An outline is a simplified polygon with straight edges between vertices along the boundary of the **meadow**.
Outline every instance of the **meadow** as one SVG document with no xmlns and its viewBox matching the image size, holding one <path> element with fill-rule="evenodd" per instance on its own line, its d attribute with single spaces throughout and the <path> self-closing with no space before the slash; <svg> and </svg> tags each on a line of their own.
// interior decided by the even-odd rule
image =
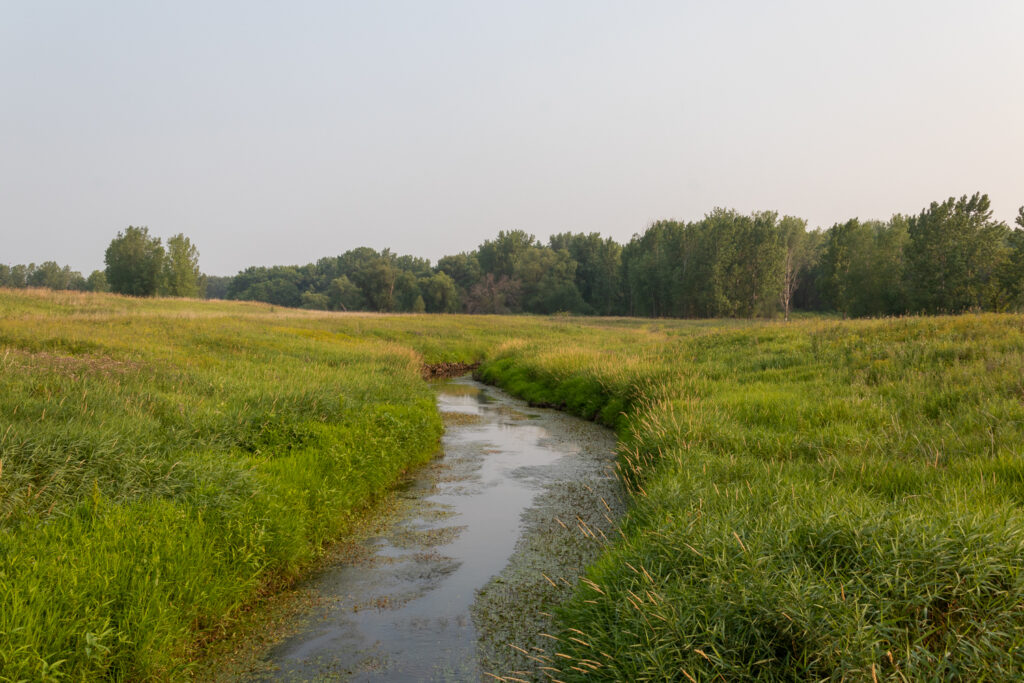
<svg viewBox="0 0 1024 683">
<path fill-rule="evenodd" d="M 301 571 L 402 473 L 433 455 L 442 427 L 420 367 L 425 363 L 483 361 L 478 376 L 524 398 L 606 423 L 620 435 L 619 465 L 631 505 L 620 532 L 556 616 L 563 629 L 552 635 L 550 652 L 534 654 L 536 678 L 638 680 L 1009 679 L 1024 667 L 1024 320 L 1019 316 L 979 315 L 847 322 L 821 319 L 758 322 L 421 315 L 382 316 L 298 311 L 257 304 L 154 300 L 30 290 L 0 294 L 0 680 L 170 679 L 187 678 L 205 640 L 229 630 L 234 615 Z"/>
<path fill-rule="evenodd" d="M 0 295 L 0 416 L 0 680 L 181 679 L 203 640 L 230 623 L 231 615 L 277 583 L 295 576 L 328 540 L 344 534 L 354 515 L 394 482 L 401 472 L 432 457 L 442 428 L 430 390 L 420 379 L 420 359 L 405 347 L 327 330 L 315 320 L 262 305 L 204 305 L 181 301 L 144 301 L 111 296 L 32 292 Z"/>
<path fill-rule="evenodd" d="M 499 353 L 484 367 L 483 376 L 535 402 L 557 405 L 617 427 L 621 440 L 620 469 L 634 496 L 622 536 L 591 569 L 572 601 L 557 612 L 564 629 L 543 659 L 554 679 L 567 680 L 1014 680 L 1024 668 L 1024 318 L 992 315 L 851 322 L 808 321 L 792 324 L 746 324 L 731 329 L 656 322 L 590 349 L 528 344 Z"/>
</svg>

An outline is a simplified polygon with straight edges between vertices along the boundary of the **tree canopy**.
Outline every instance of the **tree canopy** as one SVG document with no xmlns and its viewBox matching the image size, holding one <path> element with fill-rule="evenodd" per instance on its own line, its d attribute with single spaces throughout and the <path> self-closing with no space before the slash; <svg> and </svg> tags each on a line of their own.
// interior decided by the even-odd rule
<svg viewBox="0 0 1024 683">
<path fill-rule="evenodd" d="M 201 295 L 203 282 L 198 263 L 198 250 L 184 234 L 179 233 L 168 239 L 166 252 L 163 264 L 163 279 L 160 293 L 170 296 L 183 297 L 197 297 Z"/>
<path fill-rule="evenodd" d="M 129 226 L 125 231 L 121 232 L 112 240 L 105 253 L 106 279 L 112 292 L 136 296 L 153 296 L 157 294 L 163 273 L 164 251 L 160 238 L 150 236 L 147 227 L 139 227 Z"/>
<path fill-rule="evenodd" d="M 557 233 L 545 245 L 524 230 L 504 230 L 472 250 L 442 257 L 435 265 L 422 258 L 362 246 L 306 265 L 252 266 L 230 277 L 202 276 L 196 248 L 182 232 L 167 239 L 166 247 L 144 227 L 129 227 L 112 240 L 105 254 L 106 270 L 93 272 L 88 278 L 50 261 L 37 265 L 0 265 L 0 286 L 111 291 L 138 296 L 161 295 L 255 300 L 284 306 L 337 311 L 580 314 L 686 317 L 788 317 L 792 310 L 833 311 L 848 317 L 1024 309 L 1024 206 L 1019 209 L 1014 228 L 993 219 L 988 195 L 978 193 L 932 203 L 913 216 L 895 215 L 887 220 L 846 219 L 825 230 L 808 230 L 805 219 L 764 210 L 747 214 L 718 207 L 696 221 L 657 220 L 623 246 L 597 233 Z"/>
</svg>

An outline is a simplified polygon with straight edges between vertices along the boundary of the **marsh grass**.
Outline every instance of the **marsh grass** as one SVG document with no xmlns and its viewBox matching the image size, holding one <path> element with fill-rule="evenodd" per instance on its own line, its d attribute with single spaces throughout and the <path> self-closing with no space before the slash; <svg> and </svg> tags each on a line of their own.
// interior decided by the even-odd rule
<svg viewBox="0 0 1024 683">
<path fill-rule="evenodd" d="M 630 493 L 630 510 L 615 539 L 556 614 L 558 627 L 532 676 L 562 680 L 1006 680 L 1024 668 L 1024 319 L 995 315 L 846 322 L 818 319 L 782 323 L 436 316 L 381 316 L 311 313 L 251 304 L 154 301 L 30 290 L 0 294 L 0 677 L 7 680 L 172 679 L 186 676 L 203 640 L 229 629 L 233 615 L 269 588 L 301 572 L 328 539 L 344 536 L 357 512 L 435 449 L 442 424 L 420 372 L 422 363 L 483 363 L 479 376 L 537 404 L 555 406 L 611 426 L 620 435 L 619 472 Z"/>
<path fill-rule="evenodd" d="M 591 570 L 572 600 L 557 612 L 563 629 L 551 646 L 549 676 L 562 680 L 823 680 L 1010 680 L 1024 670 L 1024 523 L 1020 508 L 1024 487 L 1024 324 L 1015 316 L 968 316 L 845 323 L 812 320 L 790 325 L 760 324 L 714 330 L 687 326 L 627 335 L 631 352 L 619 341 L 583 352 L 534 343 L 509 351 L 483 367 L 483 376 L 539 402 L 559 405 L 618 427 L 622 440 L 619 467 L 634 500 L 620 539 Z"/>
<path fill-rule="evenodd" d="M 203 640 L 224 627 L 230 616 L 267 587 L 296 575 L 328 540 L 344 533 L 354 516 L 409 467 L 430 459 L 442 428 L 429 390 L 419 378 L 420 358 L 406 347 L 353 337 L 333 329 L 320 317 L 273 314 L 259 307 L 172 301 L 148 302 L 115 297 L 0 293 L 0 370 L 2 374 L 0 446 L 0 679 L 14 680 L 179 678 L 188 675 L 190 660 Z"/>
</svg>

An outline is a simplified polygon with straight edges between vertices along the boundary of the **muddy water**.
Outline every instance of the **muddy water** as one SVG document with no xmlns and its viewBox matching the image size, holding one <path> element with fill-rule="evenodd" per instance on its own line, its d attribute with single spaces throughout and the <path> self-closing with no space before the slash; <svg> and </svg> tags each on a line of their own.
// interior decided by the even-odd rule
<svg viewBox="0 0 1024 683">
<path fill-rule="evenodd" d="M 437 402 L 447 424 L 440 457 L 402 486 L 388 524 L 363 542 L 360 552 L 313 577 L 306 589 L 316 596 L 315 605 L 293 634 L 271 650 L 255 680 L 357 680 L 473 681 L 495 671 L 511 672 L 523 666 L 510 644 L 530 648 L 539 630 L 550 626 L 548 608 L 568 594 L 584 564 L 594 558 L 621 507 L 617 483 L 611 475 L 615 437 L 606 429 L 548 410 L 533 408 L 465 377 L 437 385 Z"/>
</svg>

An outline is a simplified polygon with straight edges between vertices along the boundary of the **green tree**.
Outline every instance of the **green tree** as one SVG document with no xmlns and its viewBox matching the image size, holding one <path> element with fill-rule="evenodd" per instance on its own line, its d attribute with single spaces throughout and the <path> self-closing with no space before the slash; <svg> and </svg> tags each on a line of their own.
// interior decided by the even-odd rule
<svg viewBox="0 0 1024 683">
<path fill-rule="evenodd" d="M 93 292 L 109 292 L 109 287 L 106 278 L 105 272 L 100 270 L 94 270 L 89 276 L 87 280 L 87 290 Z"/>
<path fill-rule="evenodd" d="M 686 242 L 686 233 L 692 229 L 687 225 L 673 221 L 659 221 L 654 223 L 641 235 L 637 235 L 622 249 L 620 277 L 624 289 L 625 307 L 627 314 L 656 317 L 674 315 L 686 315 L 685 310 L 687 303 L 691 303 L 692 294 L 683 283 L 690 278 L 691 271 L 695 264 L 683 246 Z"/>
<path fill-rule="evenodd" d="M 414 310 L 417 298 L 422 296 L 417 278 L 413 272 L 405 270 L 398 266 L 398 260 L 393 262 L 396 271 L 393 302 L 393 310 L 408 312 Z M 429 268 L 426 272 L 430 272 Z"/>
<path fill-rule="evenodd" d="M 582 234 L 563 233 L 550 237 L 549 246 L 554 250 L 566 250 L 577 264 L 575 275 L 576 287 L 588 310 L 603 315 L 609 315 L 620 312 L 622 287 L 620 282 L 622 247 L 610 238 L 604 239 L 598 233 Z"/>
<path fill-rule="evenodd" d="M 909 237 L 907 218 L 896 214 L 888 222 L 851 220 L 834 226 L 826 233 L 826 243 L 822 258 L 821 279 L 822 295 L 827 305 L 849 317 L 888 315 L 905 313 L 907 309 L 905 290 L 905 259 Z"/>
<path fill-rule="evenodd" d="M 201 296 L 202 278 L 198 263 L 198 250 L 184 234 L 180 233 L 167 240 L 166 253 L 163 262 L 163 272 L 161 293 L 169 296 L 195 298 Z"/>
<path fill-rule="evenodd" d="M 302 308 L 310 310 L 328 310 L 330 302 L 327 295 L 311 291 L 307 291 L 301 295 Z"/>
<path fill-rule="evenodd" d="M 309 290 L 308 275 L 303 270 L 293 266 L 257 267 L 253 266 L 237 274 L 228 285 L 226 295 L 228 299 L 260 301 L 282 306 L 297 307 L 301 306 L 301 293 Z"/>
<path fill-rule="evenodd" d="M 958 313 L 972 308 L 981 309 L 997 307 L 1000 299 L 1007 294 L 1000 289 L 998 276 L 1010 254 L 1007 242 L 1009 231 L 1006 225 L 993 220 L 988 195 L 977 193 L 970 197 L 950 198 L 941 203 L 934 202 L 917 216 L 910 217 L 908 227 L 907 276 L 912 305 L 917 310 L 928 313 Z"/>
<path fill-rule="evenodd" d="M 705 231 L 703 236 L 711 250 L 710 257 L 706 257 L 711 265 L 710 284 L 711 316 L 748 317 L 771 314 L 781 289 L 785 250 L 778 227 L 778 214 L 770 211 L 757 212 L 745 217 L 732 210 L 716 209 L 704 219 Z"/>
<path fill-rule="evenodd" d="M 1019 309 L 1024 307 L 1024 207 L 1021 207 L 1015 221 L 1017 228 L 1011 231 L 1007 238 L 1008 254 L 1007 259 L 1001 274 L 1002 285 L 1007 295 L 1007 306 Z"/>
<path fill-rule="evenodd" d="M 205 290 L 203 294 L 205 299 L 226 299 L 229 285 L 232 279 L 230 276 L 202 275 L 205 285 Z"/>
<path fill-rule="evenodd" d="M 438 272 L 427 278 L 420 278 L 420 289 L 423 293 L 425 302 L 426 310 L 433 313 L 452 313 L 459 310 L 459 298 L 456 284 L 453 279 L 443 272 Z"/>
<path fill-rule="evenodd" d="M 806 229 L 806 220 L 790 216 L 783 216 L 778 226 L 784 250 L 784 254 L 782 270 L 782 286 L 780 292 L 780 303 L 784 312 L 784 319 L 788 321 L 793 298 L 799 284 L 799 280 L 810 255 Z"/>
<path fill-rule="evenodd" d="M 76 290 L 80 291 L 85 289 L 85 280 L 79 272 L 71 270 L 69 266 L 62 267 L 54 261 L 47 261 L 38 265 L 30 264 L 26 270 L 26 285 L 30 287 L 48 288 L 54 290 Z"/>
<path fill-rule="evenodd" d="M 361 291 L 345 274 L 331 281 L 327 291 L 330 309 L 346 311 L 358 310 L 366 308 L 366 300 Z"/>
<path fill-rule="evenodd" d="M 394 311 L 396 306 L 395 291 L 400 271 L 391 264 L 390 259 L 383 257 L 378 257 L 361 268 L 356 274 L 358 285 L 369 302 L 370 309 L 380 312 Z"/>
<path fill-rule="evenodd" d="M 17 264 L 12 266 L 9 275 L 9 286 L 13 288 L 24 288 L 27 286 L 28 276 L 31 269 L 27 266 L 23 264 Z"/>
<path fill-rule="evenodd" d="M 904 215 L 896 214 L 886 223 L 878 225 L 874 236 L 870 267 L 871 314 L 880 315 L 892 315 L 905 314 L 908 310 L 906 287 L 906 253 L 909 240 L 909 221 Z"/>
<path fill-rule="evenodd" d="M 826 243 L 822 257 L 821 280 L 820 290 L 827 305 L 847 316 L 852 315 L 855 307 L 857 274 L 863 255 L 868 253 L 871 239 L 870 229 L 855 218 L 843 223 L 835 223 L 826 234 Z"/>
<path fill-rule="evenodd" d="M 792 305 L 794 309 L 809 310 L 826 310 L 819 287 L 821 280 L 822 255 L 824 251 L 826 240 L 826 232 L 819 230 L 812 230 L 805 233 L 804 240 L 806 260 L 797 279 L 797 284 L 792 299 Z"/>
<path fill-rule="evenodd" d="M 482 273 L 476 251 L 472 252 L 464 252 L 454 255 L 442 257 L 435 268 L 436 272 L 445 274 L 455 283 L 458 301 L 464 304 L 468 299 L 468 295 L 472 287 L 480 281 Z"/>
<path fill-rule="evenodd" d="M 60 267 L 55 261 L 46 261 L 33 269 L 27 279 L 28 286 L 49 288 L 55 290 L 61 290 L 84 289 L 84 280 L 79 272 L 71 270 L 69 266 Z"/>
<path fill-rule="evenodd" d="M 106 277 L 111 290 L 117 293 L 135 296 L 153 296 L 157 294 L 163 267 L 164 251 L 160 239 L 149 235 L 148 228 L 129 226 L 124 232 L 120 232 L 111 242 L 105 253 Z"/>
<path fill-rule="evenodd" d="M 478 260 L 483 273 L 492 273 L 496 279 L 506 276 L 511 278 L 515 277 L 516 266 L 523 255 L 536 245 L 535 237 L 521 230 L 511 231 L 500 231 L 497 237 L 493 240 L 487 240 L 478 249 Z"/>
<path fill-rule="evenodd" d="M 565 249 L 555 250 L 541 246 L 532 246 L 521 252 L 516 261 L 513 280 L 518 283 L 521 295 L 522 310 L 534 313 L 549 314 L 562 311 L 576 313 L 583 312 L 586 306 L 575 284 L 575 272 L 577 264 Z"/>
</svg>

